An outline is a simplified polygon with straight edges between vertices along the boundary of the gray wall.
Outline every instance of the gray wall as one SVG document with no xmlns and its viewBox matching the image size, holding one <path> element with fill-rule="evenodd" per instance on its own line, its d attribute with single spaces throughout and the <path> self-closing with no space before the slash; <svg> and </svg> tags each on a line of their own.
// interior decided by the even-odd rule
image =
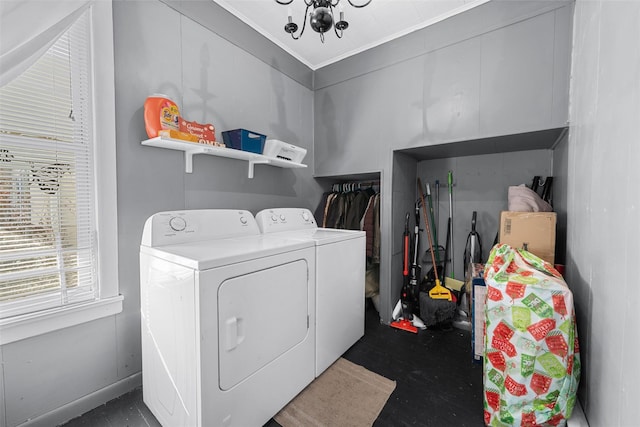
<svg viewBox="0 0 640 427">
<path fill-rule="evenodd" d="M 247 178 L 247 162 L 211 156 L 195 156 L 192 174 L 185 174 L 182 152 L 141 146 L 140 141 L 146 138 L 143 123 L 143 104 L 146 97 L 155 92 L 165 93 L 178 103 L 183 117 L 202 122 L 211 122 L 216 126 L 218 139 L 222 140 L 220 131 L 241 128 L 247 129 L 306 148 L 308 152 L 305 163 L 313 162 L 312 127 L 312 92 L 275 69 L 162 3 L 141 1 L 137 2 L 115 2 L 114 7 L 116 62 L 116 99 L 119 223 L 120 287 L 131 310 L 119 316 L 120 321 L 126 322 L 125 333 L 119 334 L 123 348 L 130 349 L 132 362 L 131 372 L 140 371 L 138 311 L 138 249 L 143 224 L 147 217 L 156 212 L 166 210 L 208 208 L 231 208 L 246 209 L 255 213 L 264 208 L 277 206 L 314 208 L 317 202 L 319 189 L 311 177 L 312 169 L 285 169 L 256 165 L 254 179 Z"/>
<path fill-rule="evenodd" d="M 453 206 L 455 279 L 463 280 L 463 257 L 467 236 L 471 230 L 471 219 L 473 210 L 478 212 L 476 230 L 481 236 L 485 260 L 497 233 L 500 211 L 507 209 L 507 193 L 509 185 L 530 184 L 534 175 L 551 176 L 554 152 L 548 149 L 466 156 L 455 156 L 421 161 L 414 150 L 400 150 L 393 153 L 393 167 L 391 213 L 392 232 L 390 236 L 390 279 L 386 287 L 381 286 L 381 299 L 388 298 L 392 309 L 398 300 L 402 286 L 402 235 L 404 231 L 406 213 L 410 214 L 409 225 L 411 234 L 415 223 L 414 207 L 419 195 L 417 191 L 417 178 L 421 178 L 422 186 L 431 185 L 434 211 L 439 210 L 438 221 L 438 242 L 445 248 L 449 208 L 449 200 L 447 186 L 447 174 L 450 169 L 453 173 L 453 187 L 452 196 Z M 420 209 L 420 249 L 418 261 L 425 275 L 432 265 L 426 253 L 428 242 L 424 219 L 424 211 Z M 436 203 L 435 180 L 440 181 L 439 199 Z M 387 314 L 381 313 L 382 320 L 387 321 Z M 449 273 L 452 267 L 450 262 L 446 269 Z"/>
<path fill-rule="evenodd" d="M 421 43 L 428 45 L 430 32 L 453 33 L 447 43 L 443 40 L 432 50 L 405 58 L 391 58 L 371 64 L 370 57 L 376 53 L 374 49 L 317 72 L 316 80 L 324 84 L 315 92 L 315 163 L 317 176 L 335 175 L 362 170 L 376 170 L 388 164 L 392 150 L 426 146 L 459 141 L 522 133 L 566 126 L 569 82 L 569 66 L 571 31 L 571 6 L 565 6 L 546 12 L 527 10 L 528 16 L 517 13 L 519 5 L 529 2 L 490 2 L 472 11 L 487 22 L 488 28 L 477 28 L 478 33 L 463 40 L 452 29 L 463 29 L 466 14 L 448 19 L 429 28 Z M 496 15 L 503 19 L 501 28 L 494 29 Z M 406 43 L 410 46 L 417 43 L 414 39 L 419 35 L 412 35 Z M 557 2 L 542 2 L 545 9 Z M 386 59 L 385 44 L 380 55 Z M 339 64 L 347 70 L 342 73 Z"/>
<path fill-rule="evenodd" d="M 391 277 L 391 281 L 381 282 L 380 291 L 381 310 L 380 315 L 383 321 L 388 322 L 390 317 L 389 312 L 383 312 L 385 305 L 393 309 L 400 297 L 403 281 L 403 234 L 405 229 L 406 213 L 410 213 L 409 224 L 410 234 L 414 231 L 414 207 L 417 191 L 416 179 L 417 163 L 416 159 L 404 153 L 395 153 L 392 157 L 393 164 L 391 170 L 393 171 L 392 182 L 393 191 L 386 194 L 392 194 L 391 200 L 382 193 L 383 204 L 391 207 L 390 215 L 382 216 L 382 220 L 390 217 L 393 228 L 391 233 L 387 237 L 388 243 L 384 249 L 391 248 L 391 251 L 387 250 L 381 252 L 381 277 L 384 277 L 383 273 L 388 270 Z M 391 262 L 386 261 L 390 254 Z"/>
<path fill-rule="evenodd" d="M 555 264 L 566 264 L 567 238 L 567 224 L 568 220 L 567 213 L 567 205 L 569 196 L 568 191 L 569 168 L 568 145 L 568 130 L 562 136 L 553 150 L 553 169 L 552 174 L 554 178 L 553 187 L 553 204 L 554 210 L 557 214 L 556 237 L 556 245 Z"/>
<path fill-rule="evenodd" d="M 447 221 L 449 214 L 449 200 L 447 188 L 447 174 L 450 169 L 453 175 L 453 189 L 452 193 L 453 209 L 454 247 L 455 279 L 464 280 L 462 263 L 467 237 L 471 229 L 472 212 L 477 211 L 476 231 L 480 234 L 483 250 L 483 259 L 487 258 L 498 231 L 500 212 L 507 209 L 507 192 L 509 186 L 531 183 L 533 177 L 537 175 L 544 177 L 552 175 L 553 150 L 533 150 L 528 151 L 490 154 L 448 158 L 418 162 L 417 175 L 425 186 L 430 181 L 433 195 L 435 179 L 438 179 L 441 187 L 439 205 L 434 202 L 434 210 L 439 209 L 438 235 L 440 244 L 445 247 L 446 239 Z M 423 255 L 428 246 L 426 233 L 421 233 Z"/>
<path fill-rule="evenodd" d="M 640 289 L 637 278 L 640 261 L 640 225 L 638 208 L 640 175 L 640 126 L 638 118 L 640 114 L 640 3 L 633 1 L 578 0 L 576 4 L 570 112 L 571 124 L 568 143 L 567 280 L 574 292 L 584 368 L 580 398 L 591 426 L 638 426 L 638 403 L 640 399 L 640 371 L 637 366 L 640 343 L 638 312 Z"/>
<path fill-rule="evenodd" d="M 396 177 L 406 174 L 402 170 L 396 173 L 395 167 L 408 168 L 403 159 L 393 159 L 394 151 L 402 151 L 410 157 L 417 155 L 411 151 L 426 147 L 443 147 L 461 141 L 473 140 L 484 148 L 471 150 L 475 155 L 501 152 L 494 139 L 500 136 L 518 134 L 524 135 L 547 129 L 555 129 L 567 126 L 572 6 L 562 2 L 491 2 L 401 39 L 324 68 L 316 73 L 314 147 L 316 176 L 338 176 L 373 170 L 382 170 L 382 176 L 394 179 L 383 183 L 382 232 L 383 244 L 394 249 L 381 252 L 381 320 L 388 322 L 399 291 L 397 271 L 399 256 L 395 243 L 404 226 L 405 201 L 391 198 L 404 194 L 406 200 L 415 198 L 415 175 L 409 177 L 410 187 L 403 190 Z M 553 133 L 542 145 L 532 146 L 527 138 L 513 138 L 508 151 L 551 148 L 556 141 Z M 462 227 L 454 227 L 456 246 L 467 237 Z M 456 277 L 462 277 L 462 262 L 456 264 Z"/>
<path fill-rule="evenodd" d="M 119 286 L 124 298 L 124 311 L 117 315 L 6 345 L 1 348 L 4 375 L 0 377 L 0 397 L 4 397 L 0 425 L 10 427 L 47 414 L 41 425 L 53 425 L 89 410 L 139 385 L 141 368 L 138 253 L 143 224 L 148 216 L 158 211 L 200 208 L 242 208 L 254 212 L 272 206 L 315 208 L 322 190 L 313 179 L 313 91 L 278 70 L 266 60 L 257 58 L 158 1 L 119 1 L 113 3 L 115 48 L 118 208 L 119 242 Z M 185 174 L 183 154 L 172 150 L 142 146 L 140 142 L 146 138 L 143 117 L 143 105 L 147 96 L 155 92 L 165 93 L 178 103 L 184 118 L 213 123 L 219 131 L 244 127 L 306 148 L 308 169 L 284 169 L 257 164 L 254 179 L 247 179 L 247 162 L 201 155 L 194 158 L 193 174 Z"/>
<path fill-rule="evenodd" d="M 248 54 L 225 36 L 219 38 L 160 2 L 114 2 L 117 92 L 120 285 L 125 298 L 122 314 L 1 347 L 4 375 L 0 377 L 0 395 L 5 401 L 7 427 L 82 400 L 75 408 L 87 410 L 139 384 L 140 363 L 137 250 L 143 219 L 158 210 L 203 207 L 243 207 L 254 211 L 269 205 L 315 207 L 320 191 L 308 170 L 284 170 L 257 165 L 255 180 L 247 180 L 244 162 L 196 156 L 193 175 L 185 175 L 182 153 L 139 145 L 144 136 L 141 105 L 148 94 L 159 90 L 175 98 L 185 116 L 212 122 L 221 130 L 244 126 L 310 149 L 305 162 L 316 165 L 320 177 L 380 171 L 384 195 L 394 193 L 391 176 L 405 176 L 406 189 L 397 189 L 400 206 L 394 209 L 390 196 L 383 205 L 383 244 L 390 249 L 404 205 L 410 204 L 410 193 L 416 173 L 426 180 L 435 168 L 460 170 L 466 159 L 450 159 L 454 164 L 422 162 L 403 152 L 394 157 L 393 150 L 565 126 L 569 55 L 571 47 L 571 7 L 555 10 L 554 2 L 492 2 L 473 12 L 315 73 L 316 95 L 310 91 L 307 69 L 288 69 L 281 61 Z M 635 304 L 640 298 L 633 269 L 638 263 L 640 235 L 636 209 L 640 130 L 636 119 L 640 112 L 638 2 L 578 1 L 576 5 L 569 140 L 562 140 L 553 153 L 557 211 L 566 221 L 567 280 L 575 295 L 584 366 L 580 398 L 591 425 L 634 425 L 640 371 L 633 368 L 640 341 Z M 540 71 L 539 88 L 526 78 L 526 65 Z M 391 250 L 383 280 L 391 280 Z M 514 108 L 506 108 L 495 100 L 500 98 Z M 198 8 L 198 2 L 178 2 Z"/>
<path fill-rule="evenodd" d="M 313 71 L 254 29 L 246 25 L 238 18 L 216 3 L 211 1 L 193 0 L 159 0 L 184 15 L 212 31 L 231 44 L 248 53 L 266 64 L 271 64 L 281 72 L 295 81 L 308 88 L 313 89 Z"/>
</svg>

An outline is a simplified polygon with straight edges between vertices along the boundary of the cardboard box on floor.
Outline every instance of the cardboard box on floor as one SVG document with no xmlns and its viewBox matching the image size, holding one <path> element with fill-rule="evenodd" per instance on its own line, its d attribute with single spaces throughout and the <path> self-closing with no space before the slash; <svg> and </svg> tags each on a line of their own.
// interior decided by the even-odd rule
<svg viewBox="0 0 640 427">
<path fill-rule="evenodd" d="M 556 232 L 556 212 L 525 212 L 503 211 L 501 213 L 499 235 L 499 242 L 508 244 L 516 248 L 525 248 L 530 252 L 550 263 L 554 264 Z"/>
</svg>

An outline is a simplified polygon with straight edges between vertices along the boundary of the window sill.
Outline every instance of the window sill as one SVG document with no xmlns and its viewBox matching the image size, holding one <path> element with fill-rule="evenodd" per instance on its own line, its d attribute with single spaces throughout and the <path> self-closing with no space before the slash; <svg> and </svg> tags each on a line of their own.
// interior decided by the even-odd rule
<svg viewBox="0 0 640 427">
<path fill-rule="evenodd" d="M 37 312 L 0 320 L 0 345 L 8 344 L 13 342 L 32 337 L 116 314 L 122 311 L 123 295 L 117 296 L 80 304 Z"/>
</svg>

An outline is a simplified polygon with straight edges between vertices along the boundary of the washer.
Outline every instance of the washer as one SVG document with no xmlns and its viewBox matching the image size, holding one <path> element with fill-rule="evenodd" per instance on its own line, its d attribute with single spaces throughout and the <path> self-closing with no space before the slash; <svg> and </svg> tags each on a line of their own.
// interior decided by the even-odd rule
<svg viewBox="0 0 640 427">
<path fill-rule="evenodd" d="M 260 211 L 255 217 L 263 235 L 290 237 L 304 241 L 313 241 L 315 246 L 316 266 L 316 359 L 315 373 L 317 377 L 364 335 L 364 321 L 366 242 L 365 231 L 359 231 L 318 228 L 310 210 L 297 208 L 279 208 Z"/>
<path fill-rule="evenodd" d="M 313 242 L 279 236 L 261 235 L 254 217 L 246 210 L 191 210 L 176 212 L 164 212 L 153 215 L 145 223 L 140 251 L 143 387 L 143 400 L 163 426 L 262 426 L 315 378 L 315 251 Z"/>
</svg>

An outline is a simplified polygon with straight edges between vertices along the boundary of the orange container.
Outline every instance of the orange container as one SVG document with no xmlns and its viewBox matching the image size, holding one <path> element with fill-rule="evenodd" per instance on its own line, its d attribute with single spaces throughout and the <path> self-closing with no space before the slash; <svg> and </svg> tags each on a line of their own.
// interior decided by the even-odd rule
<svg viewBox="0 0 640 427">
<path fill-rule="evenodd" d="M 158 132 L 165 129 L 179 131 L 180 112 L 177 106 L 174 102 L 164 95 L 160 94 L 154 94 L 146 99 L 144 106 L 144 116 L 146 132 L 149 138 L 154 138 L 158 136 Z"/>
<path fill-rule="evenodd" d="M 211 124 L 201 124 L 194 121 L 190 122 L 182 118 L 180 120 L 180 131 L 193 135 L 197 137 L 199 143 L 214 145 L 216 141 L 215 134 L 215 127 Z"/>
</svg>

